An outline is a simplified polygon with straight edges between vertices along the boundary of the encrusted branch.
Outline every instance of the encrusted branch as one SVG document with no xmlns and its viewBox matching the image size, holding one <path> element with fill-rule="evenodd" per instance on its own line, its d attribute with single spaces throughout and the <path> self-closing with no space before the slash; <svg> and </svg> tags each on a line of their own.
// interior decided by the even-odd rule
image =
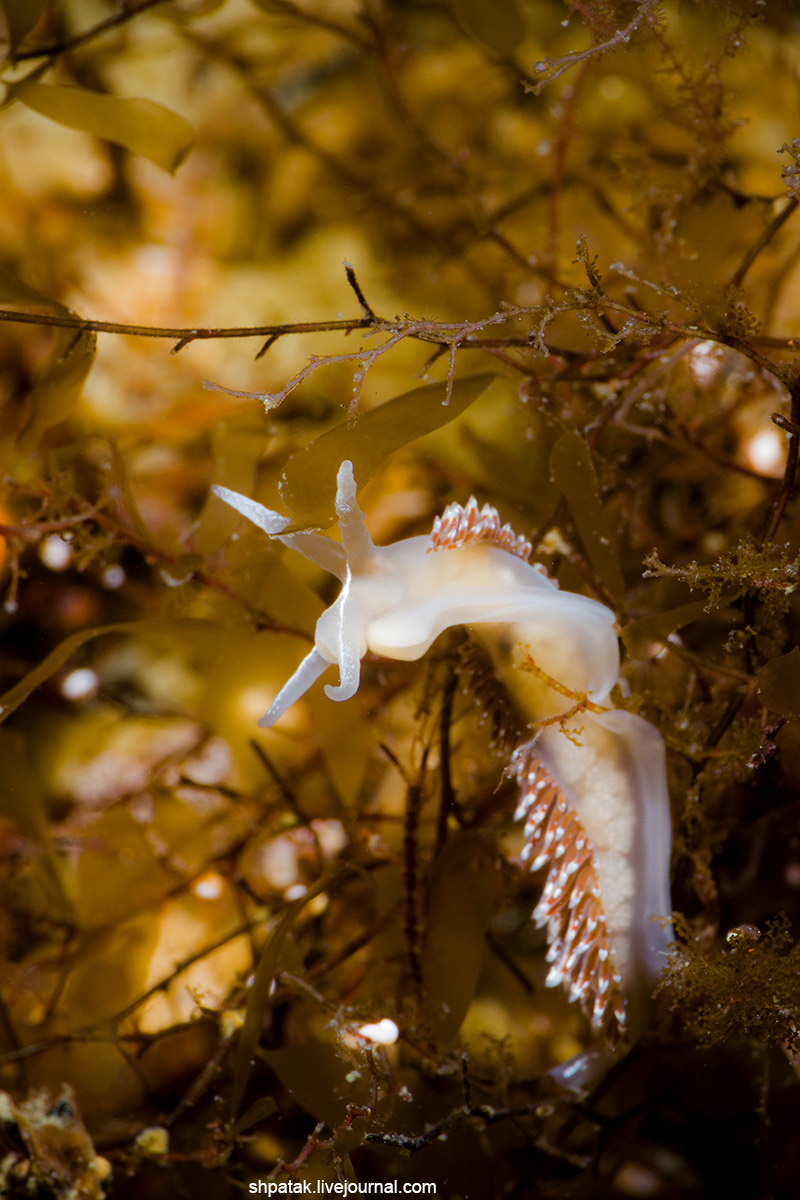
<svg viewBox="0 0 800 1200">
<path fill-rule="evenodd" d="M 365 317 L 343 320 L 308 322 L 293 322 L 255 326 L 217 327 L 200 327 L 196 328 L 153 326 L 89 319 L 59 314 L 35 313 L 14 309 L 0 308 L 0 321 L 12 323 L 82 330 L 91 332 L 172 340 L 176 342 L 176 350 L 196 340 L 242 339 L 251 337 L 264 338 L 287 335 L 342 331 L 346 333 L 375 325 L 375 320 Z M 393 323 L 383 323 L 389 329 Z"/>
<path fill-rule="evenodd" d="M 166 0 L 140 0 L 139 4 L 135 6 L 125 3 L 121 5 L 119 11 L 95 24 L 82 32 L 65 36 L 53 42 L 17 52 L 13 57 L 16 62 L 34 59 L 54 58 L 67 51 L 79 48 L 105 33 L 125 23 L 146 11 L 166 2 Z"/>
</svg>

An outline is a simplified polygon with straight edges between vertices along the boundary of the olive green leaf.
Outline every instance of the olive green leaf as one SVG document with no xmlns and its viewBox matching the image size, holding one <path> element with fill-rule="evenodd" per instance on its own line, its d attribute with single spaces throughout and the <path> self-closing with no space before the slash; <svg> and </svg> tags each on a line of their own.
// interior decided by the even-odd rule
<svg viewBox="0 0 800 1200">
<path fill-rule="evenodd" d="M 71 129 L 88 133 L 123 146 L 132 152 L 150 160 L 169 173 L 173 173 L 188 154 L 194 137 L 192 126 L 182 117 L 165 107 L 147 99 L 125 99 L 76 87 L 40 83 L 34 80 L 26 80 L 10 86 L 9 94 L 37 113 Z"/>
<path fill-rule="evenodd" d="M 50 839 L 46 801 L 39 782 L 30 765 L 23 736 L 18 731 L 0 730 L 0 759 L 3 765 L 0 781 L 0 815 L 13 823 L 24 842 L 34 875 L 32 891 L 43 908 L 56 920 L 69 920 L 74 916 L 72 906 L 63 889 L 58 860 Z"/>
<path fill-rule="evenodd" d="M 447 1043 L 454 1037 L 475 994 L 485 949 L 485 938 L 500 880 L 495 854 L 487 841 L 474 831 L 466 831 L 453 836 L 432 866 L 429 910 L 423 957 L 424 994 L 431 1031 L 438 1042 Z"/>
<path fill-rule="evenodd" d="M 320 1042 L 310 1042 L 264 1051 L 263 1057 L 301 1108 L 334 1129 L 341 1125 L 348 1113 L 349 1106 L 361 1107 L 369 1103 L 369 1078 L 367 1069 L 361 1076 L 333 1045 Z"/>
<path fill-rule="evenodd" d="M 484 0 L 450 0 L 452 10 L 456 19 L 463 29 L 492 50 L 503 56 L 512 55 L 525 34 L 525 27 L 514 0 L 494 0 L 490 5 Z"/>
<path fill-rule="evenodd" d="M 27 449 L 33 447 L 45 430 L 63 420 L 69 415 L 80 397 L 84 382 L 93 364 L 96 353 L 96 335 L 89 331 L 59 330 L 55 346 L 50 358 L 36 380 L 28 396 L 27 402 L 31 409 L 31 417 L 19 440 L 20 448 Z"/>
<path fill-rule="evenodd" d="M 629 655 L 636 659 L 652 657 L 654 645 L 663 646 L 675 631 L 705 616 L 706 602 L 700 599 L 663 612 L 654 613 L 631 622 L 623 630 L 621 636 Z"/>
<path fill-rule="evenodd" d="M 50 355 L 41 368 L 26 399 L 27 415 L 27 426 L 19 437 L 19 444 L 24 451 L 31 449 L 45 430 L 66 418 L 75 406 L 96 354 L 96 337 L 94 333 L 78 328 L 59 328 L 54 331 L 55 337 Z M 57 315 L 80 321 L 80 317 L 66 306 L 22 280 L 10 266 L 0 266 L 0 303 L 17 306 L 45 306 Z M 0 430 L 0 442 L 14 437 L 16 430 Z"/>
<path fill-rule="evenodd" d="M 442 382 L 417 388 L 394 398 L 365 414 L 353 425 L 343 422 L 297 452 L 287 463 L 281 483 L 281 494 L 294 518 L 291 529 L 327 527 L 333 521 L 337 474 L 342 461 L 352 461 L 356 481 L 360 487 L 374 475 L 385 459 L 400 447 L 445 425 L 461 414 L 489 385 L 496 376 L 486 373 L 458 379 L 454 384 L 448 404 L 446 384 Z"/>
<path fill-rule="evenodd" d="M 334 864 L 305 894 L 289 904 L 273 930 L 261 953 L 249 990 L 243 1026 L 240 1031 L 234 1060 L 229 1108 L 230 1120 L 235 1121 L 239 1114 L 249 1078 L 252 1061 L 257 1049 L 266 1013 L 271 1003 L 270 987 L 277 974 L 290 963 L 294 954 L 293 925 L 304 905 L 315 896 L 337 885 L 350 868 L 342 864 Z"/>
<path fill-rule="evenodd" d="M 598 483 L 590 450 L 585 441 L 575 429 L 569 429 L 558 438 L 551 453 L 550 470 L 553 481 L 562 493 L 568 505 L 578 533 L 593 569 L 600 581 L 614 600 L 620 601 L 626 590 L 611 524 L 603 508 Z"/>
<path fill-rule="evenodd" d="M 795 646 L 791 651 L 767 662 L 757 674 L 759 693 L 762 703 L 769 709 L 784 716 L 800 717 L 800 647 Z"/>
<path fill-rule="evenodd" d="M 46 0 L 0 0 L 0 4 L 6 21 L 11 48 L 13 53 L 23 39 L 36 25 L 46 6 Z"/>
</svg>

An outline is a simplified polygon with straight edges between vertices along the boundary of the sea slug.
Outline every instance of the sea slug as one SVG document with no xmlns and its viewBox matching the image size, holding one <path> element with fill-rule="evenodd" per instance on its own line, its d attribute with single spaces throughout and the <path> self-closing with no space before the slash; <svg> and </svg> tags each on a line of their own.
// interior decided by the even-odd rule
<svg viewBox="0 0 800 1200">
<path fill-rule="evenodd" d="M 214 493 L 269 534 L 337 576 L 343 582 L 339 596 L 316 623 L 315 646 L 281 690 L 259 724 L 269 728 L 332 664 L 339 667 L 339 683 L 324 688 L 331 700 L 347 701 L 359 688 L 361 659 L 367 651 L 390 659 L 417 660 L 446 628 L 463 625 L 481 645 L 487 662 L 522 721 L 509 766 L 519 785 L 518 819 L 525 820 L 523 857 L 534 870 L 549 869 L 534 919 L 547 928 L 549 985 L 563 984 L 610 1048 L 622 1047 L 641 1032 L 654 983 L 667 960 L 670 909 L 669 876 L 670 829 L 663 740 L 647 720 L 614 706 L 609 696 L 619 677 L 619 649 L 614 612 L 584 595 L 561 591 L 540 566 L 527 564 L 530 545 L 501 522 L 492 507 L 451 505 L 435 523 L 432 535 L 407 538 L 387 546 L 374 546 L 358 503 L 352 463 L 345 461 L 338 472 L 336 506 L 342 545 L 315 533 L 283 533 L 290 520 L 231 490 L 214 486 Z M 559 1078 L 573 1087 L 585 1083 L 608 1062 L 608 1050 L 592 1050 L 560 1068 Z"/>
</svg>

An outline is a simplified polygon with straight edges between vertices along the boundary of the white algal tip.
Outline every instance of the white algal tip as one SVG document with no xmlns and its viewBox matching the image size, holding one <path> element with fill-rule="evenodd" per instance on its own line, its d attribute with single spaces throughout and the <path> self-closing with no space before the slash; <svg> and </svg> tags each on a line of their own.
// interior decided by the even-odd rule
<svg viewBox="0 0 800 1200">
<path fill-rule="evenodd" d="M 365 1024 L 358 1029 L 359 1036 L 376 1045 L 388 1046 L 396 1043 L 399 1036 L 399 1029 L 396 1023 L 387 1017 L 377 1022 Z"/>
</svg>

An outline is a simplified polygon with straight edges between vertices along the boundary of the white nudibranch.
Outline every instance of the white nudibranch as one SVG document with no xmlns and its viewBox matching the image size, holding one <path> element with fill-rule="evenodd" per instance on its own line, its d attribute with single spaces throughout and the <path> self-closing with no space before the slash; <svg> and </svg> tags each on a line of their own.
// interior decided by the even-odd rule
<svg viewBox="0 0 800 1200">
<path fill-rule="evenodd" d="M 669 853 L 670 830 L 663 741 L 654 727 L 637 715 L 615 708 L 608 697 L 619 676 L 619 650 L 614 614 L 605 605 L 582 595 L 560 591 L 540 566 L 526 563 L 531 545 L 501 523 L 493 508 L 451 505 L 435 523 L 432 535 L 407 538 L 385 547 L 374 546 L 358 503 L 352 465 L 346 460 L 338 472 L 336 506 L 342 545 L 315 533 L 283 533 L 290 520 L 238 493 L 215 485 L 215 494 L 268 533 L 342 580 L 339 598 L 318 619 L 314 648 L 279 693 L 258 725 L 269 728 L 330 666 L 339 665 L 339 684 L 324 688 L 331 700 L 349 700 L 359 688 L 361 660 L 367 651 L 390 659 L 417 660 L 446 628 L 464 625 L 479 643 L 519 717 L 519 736 L 509 765 L 521 789 L 516 817 L 525 820 L 523 858 L 535 869 L 550 868 L 533 918 L 548 930 L 549 985 L 563 984 L 585 1010 L 594 1030 L 615 1047 L 640 1034 L 650 993 L 664 964 L 670 939 Z M 609 1060 L 591 1051 L 559 1069 L 561 1080 L 580 1086 Z"/>
</svg>

